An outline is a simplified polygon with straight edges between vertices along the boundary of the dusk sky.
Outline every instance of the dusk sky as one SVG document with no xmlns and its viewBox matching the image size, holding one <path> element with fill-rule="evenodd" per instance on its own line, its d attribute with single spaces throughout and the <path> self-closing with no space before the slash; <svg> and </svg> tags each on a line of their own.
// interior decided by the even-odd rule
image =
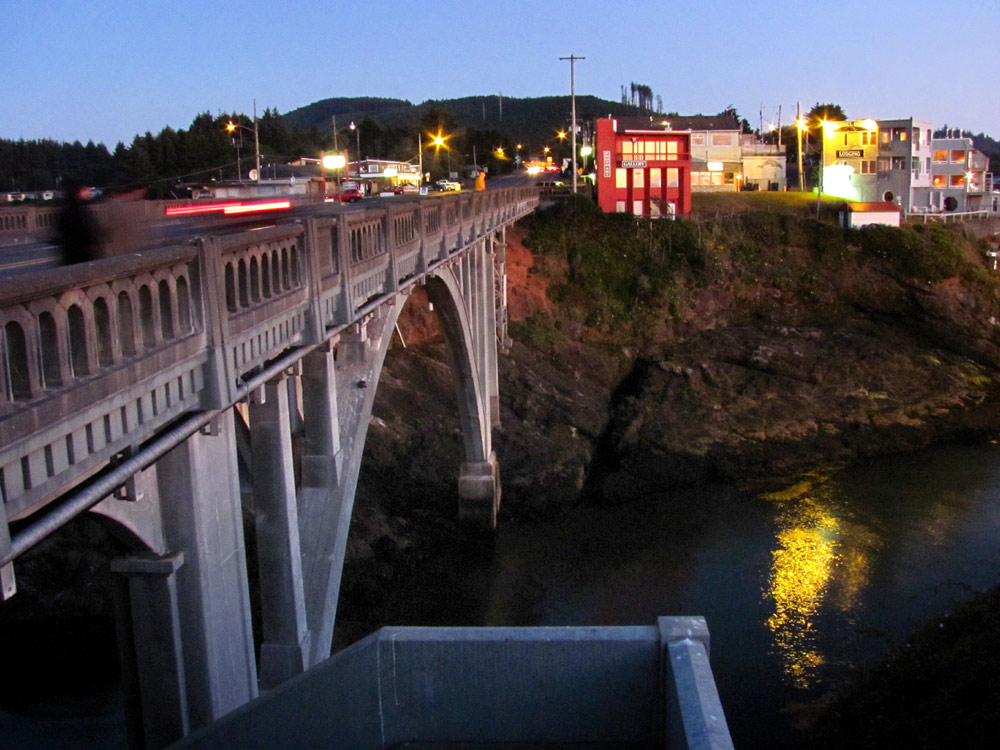
<svg viewBox="0 0 1000 750">
<path fill-rule="evenodd" d="M 397 97 L 413 102 L 489 94 L 521 98 L 569 93 L 570 68 L 558 58 L 572 54 L 587 58 L 576 64 L 576 92 L 620 101 L 622 84 L 644 83 L 662 98 L 666 112 L 714 114 L 733 104 L 756 128 L 762 104 L 765 124 L 776 121 L 781 104 L 783 125 L 793 120 L 797 100 L 805 111 L 818 101 L 840 104 L 850 118 L 916 118 L 1000 137 L 1000 100 L 996 62 L 1000 46 L 1000 0 L 976 0 L 954 5 L 936 0 L 827 1 L 778 0 L 756 3 L 704 0 L 688 3 L 634 0 L 522 1 L 438 0 L 430 2 L 391 0 L 248 2 L 120 0 L 2 2 L 3 39 L 0 72 L 0 138 L 103 142 L 110 147 L 146 131 L 187 128 L 198 113 L 244 112 L 271 107 L 283 112 L 334 96 Z"/>
</svg>

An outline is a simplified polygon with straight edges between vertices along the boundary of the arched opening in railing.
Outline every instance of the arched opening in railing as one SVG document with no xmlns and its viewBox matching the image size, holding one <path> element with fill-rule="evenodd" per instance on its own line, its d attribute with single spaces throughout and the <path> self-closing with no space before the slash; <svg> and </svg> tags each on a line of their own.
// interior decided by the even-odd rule
<svg viewBox="0 0 1000 750">
<path fill-rule="evenodd" d="M 281 265 L 282 271 L 281 275 L 282 283 L 282 288 L 286 290 L 290 288 L 290 282 L 289 265 L 288 252 L 287 248 L 282 248 L 281 253 Z"/>
<path fill-rule="evenodd" d="M 142 338 L 142 342 L 144 349 L 149 350 L 155 348 L 156 344 L 156 336 L 154 322 L 154 315 L 152 294 L 148 286 L 142 284 L 139 289 L 139 315 Z"/>
<path fill-rule="evenodd" d="M 169 286 L 166 280 L 161 280 L 158 285 L 158 292 L 160 312 L 161 331 L 161 335 L 164 340 L 169 340 L 174 338 L 174 333 L 172 303 L 172 298 Z"/>
<path fill-rule="evenodd" d="M 191 332 L 193 327 L 192 322 L 190 291 L 185 277 L 181 276 L 176 279 L 176 287 L 178 314 L 179 334 L 185 334 Z"/>
<path fill-rule="evenodd" d="M 292 287 L 298 287 L 300 284 L 298 264 L 298 257 L 297 248 L 293 245 L 290 252 L 290 259 L 291 281 Z"/>
<path fill-rule="evenodd" d="M 261 275 L 261 292 L 264 299 L 270 298 L 271 294 L 270 275 L 270 263 L 268 255 L 266 253 L 262 256 L 260 265 Z"/>
<path fill-rule="evenodd" d="M 235 272 L 232 263 L 227 263 L 225 267 L 225 289 L 227 310 L 232 313 L 237 311 L 236 289 Z"/>
<path fill-rule="evenodd" d="M 100 367 L 107 367 L 113 365 L 113 356 L 110 312 L 106 301 L 102 298 L 97 298 L 94 303 L 94 313 L 98 362 Z"/>
<path fill-rule="evenodd" d="M 58 330 L 54 317 L 48 312 L 41 312 L 38 318 L 43 382 L 45 387 L 50 388 L 63 386 L 59 359 Z"/>
<path fill-rule="evenodd" d="M 26 338 L 21 327 L 17 322 L 12 321 L 7 323 L 4 329 L 4 361 L 6 368 L 6 379 L 10 400 L 26 400 L 32 398 L 32 393 L 28 362 L 28 355 Z"/>
<path fill-rule="evenodd" d="M 256 257 L 251 257 L 249 263 L 249 277 L 250 297 L 251 301 L 255 303 L 260 301 L 260 294 L 259 290 L 260 286 L 259 269 L 258 261 Z"/>
<path fill-rule="evenodd" d="M 240 259 L 238 263 L 238 267 L 239 303 L 240 307 L 244 308 L 249 307 L 249 303 L 247 283 L 247 268 L 245 260 Z"/>
<path fill-rule="evenodd" d="M 87 349 L 87 337 L 86 326 L 83 312 L 79 305 L 74 304 L 70 306 L 67 312 L 67 318 L 69 331 L 70 359 L 71 366 L 74 377 L 86 376 L 91 374 Z"/>
<path fill-rule="evenodd" d="M 136 344 L 133 308 L 131 299 L 127 292 L 121 291 L 118 297 L 118 315 L 120 348 L 124 356 L 134 356 L 136 353 Z"/>
</svg>

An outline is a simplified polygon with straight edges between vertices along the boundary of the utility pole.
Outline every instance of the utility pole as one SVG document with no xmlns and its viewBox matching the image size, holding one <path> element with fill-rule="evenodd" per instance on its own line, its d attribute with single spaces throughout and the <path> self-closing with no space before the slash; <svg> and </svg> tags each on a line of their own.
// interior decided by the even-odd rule
<svg viewBox="0 0 1000 750">
<path fill-rule="evenodd" d="M 577 194 L 577 180 L 578 176 L 577 171 L 576 134 L 577 123 L 576 120 L 575 95 L 575 61 L 587 59 L 584 57 L 579 57 L 571 54 L 570 56 L 558 58 L 561 60 L 569 60 L 571 67 L 571 116 L 572 120 L 571 137 L 572 159 L 572 190 L 573 194 Z"/>
<path fill-rule="evenodd" d="M 797 103 L 796 131 L 797 133 L 797 146 L 798 154 L 797 156 L 798 164 L 799 191 L 804 193 L 803 155 L 802 152 L 802 132 L 801 105 Z"/>
<path fill-rule="evenodd" d="M 259 184 L 261 180 L 261 161 L 259 143 L 259 136 L 256 103 L 255 97 L 253 101 L 254 123 L 255 149 L 256 163 L 256 182 Z"/>
</svg>

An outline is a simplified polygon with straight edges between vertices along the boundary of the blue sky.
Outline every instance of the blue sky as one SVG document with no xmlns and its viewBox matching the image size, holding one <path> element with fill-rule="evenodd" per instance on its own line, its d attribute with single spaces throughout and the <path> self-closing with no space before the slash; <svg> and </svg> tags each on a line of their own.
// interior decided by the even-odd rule
<svg viewBox="0 0 1000 750">
<path fill-rule="evenodd" d="M 914 117 L 1000 136 L 1000 102 L 996 74 L 1000 40 L 1000 1 L 972 0 L 949 10 L 941 0 L 807 2 L 787 0 L 753 3 L 706 0 L 688 3 L 641 0 L 522 1 L 287 0 L 283 2 L 154 0 L 0 0 L 0 137 L 129 143 L 137 133 L 187 127 L 199 112 L 252 112 L 253 103 L 286 111 L 332 96 L 386 96 L 413 101 L 488 94 L 523 97 L 569 93 L 570 66 L 558 58 L 573 54 L 587 58 L 576 64 L 576 92 L 616 100 L 632 80 L 650 86 L 669 112 L 712 114 L 732 104 L 756 127 L 763 104 L 765 123 L 776 120 L 781 104 L 783 124 L 791 121 L 798 100 L 806 110 L 818 101 L 839 103 L 850 118 Z"/>
</svg>

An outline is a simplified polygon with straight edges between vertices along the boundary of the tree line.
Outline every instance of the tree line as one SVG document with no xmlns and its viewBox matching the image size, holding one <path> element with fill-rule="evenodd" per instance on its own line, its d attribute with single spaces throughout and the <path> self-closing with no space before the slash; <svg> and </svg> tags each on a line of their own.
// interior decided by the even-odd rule
<svg viewBox="0 0 1000 750">
<path fill-rule="evenodd" d="M 129 145 L 119 141 L 112 152 L 102 143 L 61 143 L 50 139 L 30 140 L 0 139 L 0 191 L 26 192 L 60 188 L 62 184 L 75 181 L 112 190 L 124 190 L 140 186 L 147 187 L 153 197 L 168 197 L 178 183 L 236 178 L 237 158 L 236 144 L 240 143 L 245 177 L 254 153 L 253 119 L 243 114 L 202 114 L 197 115 L 187 129 L 165 128 L 155 135 L 150 132 L 135 137 Z M 285 162 L 302 154 L 318 152 L 323 138 L 315 131 L 301 131 L 288 127 L 275 109 L 266 109 L 257 123 L 262 157 Z M 226 128 L 229 121 L 239 126 L 232 134 Z"/>
</svg>

